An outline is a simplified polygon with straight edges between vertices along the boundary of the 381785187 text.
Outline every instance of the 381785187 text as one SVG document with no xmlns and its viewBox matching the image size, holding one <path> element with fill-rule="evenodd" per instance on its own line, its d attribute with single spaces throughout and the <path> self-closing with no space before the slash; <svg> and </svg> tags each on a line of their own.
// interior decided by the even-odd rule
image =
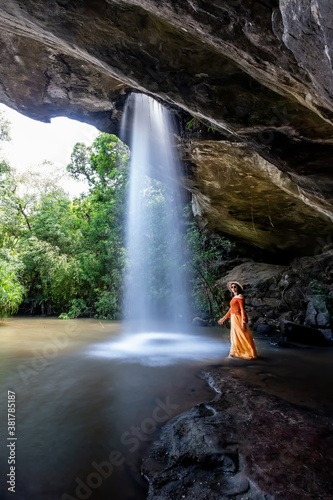
<svg viewBox="0 0 333 500">
<path fill-rule="evenodd" d="M 7 439 L 8 457 L 9 472 L 7 474 L 7 478 L 8 490 L 15 494 L 16 480 L 16 443 L 17 437 L 15 436 L 16 432 L 16 395 L 14 391 L 8 390 L 8 435 Z"/>
</svg>

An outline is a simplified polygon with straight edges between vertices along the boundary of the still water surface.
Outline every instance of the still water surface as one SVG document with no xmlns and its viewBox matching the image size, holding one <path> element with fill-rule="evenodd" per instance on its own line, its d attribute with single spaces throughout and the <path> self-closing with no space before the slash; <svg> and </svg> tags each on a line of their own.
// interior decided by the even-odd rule
<svg viewBox="0 0 333 500">
<path fill-rule="evenodd" d="M 305 346 L 291 349 L 276 349 L 270 346 L 267 338 L 255 338 L 260 358 L 250 362 L 226 358 L 229 347 L 229 331 L 225 328 L 193 329 L 190 334 L 157 332 L 148 334 L 125 335 L 121 323 L 85 319 L 68 321 L 49 318 L 13 318 L 0 325 L 0 480 L 0 499 L 30 500 L 71 500 L 75 499 L 110 500 L 143 500 L 147 493 L 147 484 L 140 474 L 140 461 L 150 442 L 158 435 L 158 431 L 168 420 L 201 402 L 211 400 L 215 395 L 199 374 L 206 368 L 217 368 L 221 372 L 232 373 L 263 390 L 294 403 L 316 408 L 329 415 L 333 416 L 333 348 L 309 348 Z M 7 438 L 7 390 L 16 392 L 16 495 L 7 490 L 8 457 Z"/>
<path fill-rule="evenodd" d="M 205 329 L 192 332 L 186 336 L 178 332 L 166 334 L 162 332 L 145 334 L 123 335 L 121 323 L 90 320 L 65 321 L 49 318 L 13 318 L 0 325 L 1 361 L 0 365 L 1 403 L 1 498 L 14 498 L 2 480 L 8 472 L 6 441 L 8 436 L 6 423 L 7 390 L 16 392 L 16 500 L 50 500 L 62 498 L 80 498 L 125 500 L 146 498 L 147 483 L 140 475 L 140 458 L 160 427 L 176 415 L 189 409 L 199 402 L 211 399 L 215 394 L 198 375 L 206 363 L 220 361 L 227 353 L 228 345 Z"/>
</svg>

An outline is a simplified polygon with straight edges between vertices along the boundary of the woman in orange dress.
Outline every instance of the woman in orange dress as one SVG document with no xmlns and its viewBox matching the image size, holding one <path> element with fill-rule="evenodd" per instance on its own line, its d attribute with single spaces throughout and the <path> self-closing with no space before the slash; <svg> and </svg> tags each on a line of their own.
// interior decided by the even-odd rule
<svg viewBox="0 0 333 500">
<path fill-rule="evenodd" d="M 226 318 L 231 318 L 231 330 L 230 334 L 231 340 L 231 347 L 229 357 L 233 357 L 247 359 L 252 359 L 257 358 L 257 353 L 252 334 L 248 324 L 248 320 L 244 305 L 243 287 L 237 282 L 235 281 L 227 283 L 227 287 L 233 295 L 233 297 L 230 303 L 230 308 L 226 315 L 217 322 L 222 325 Z"/>
</svg>

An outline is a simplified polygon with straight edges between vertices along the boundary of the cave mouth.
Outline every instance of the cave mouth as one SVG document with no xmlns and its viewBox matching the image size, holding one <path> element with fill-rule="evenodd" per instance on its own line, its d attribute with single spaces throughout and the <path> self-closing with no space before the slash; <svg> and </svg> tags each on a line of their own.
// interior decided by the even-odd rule
<svg viewBox="0 0 333 500">
<path fill-rule="evenodd" d="M 62 188 L 73 198 L 87 191 L 87 184 L 84 179 L 76 180 L 70 177 L 65 168 L 71 162 L 71 154 L 76 143 L 81 142 L 90 146 L 100 132 L 93 126 L 81 121 L 62 116 L 53 118 L 48 122 L 33 119 L 0 103 L 0 109 L 3 119 L 9 122 L 9 141 L 3 141 L 1 145 L 1 154 L 4 160 L 8 162 L 10 167 L 14 168 L 19 175 L 25 175 L 29 170 L 50 178 L 54 177 L 55 182 L 59 181 Z"/>
</svg>

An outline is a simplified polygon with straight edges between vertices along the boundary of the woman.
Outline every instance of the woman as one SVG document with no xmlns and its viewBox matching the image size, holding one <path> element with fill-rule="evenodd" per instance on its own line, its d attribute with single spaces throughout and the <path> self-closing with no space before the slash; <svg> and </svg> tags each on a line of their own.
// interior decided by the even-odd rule
<svg viewBox="0 0 333 500">
<path fill-rule="evenodd" d="M 229 357 L 234 357 L 246 359 L 253 359 L 257 357 L 257 353 L 252 334 L 249 328 L 247 316 L 244 306 L 243 288 L 238 282 L 234 281 L 228 283 L 227 286 L 230 291 L 233 295 L 233 297 L 230 303 L 230 308 L 226 315 L 218 321 L 218 324 L 222 325 L 227 318 L 231 318 L 231 330 L 230 334 L 231 340 L 231 347 Z"/>
</svg>

